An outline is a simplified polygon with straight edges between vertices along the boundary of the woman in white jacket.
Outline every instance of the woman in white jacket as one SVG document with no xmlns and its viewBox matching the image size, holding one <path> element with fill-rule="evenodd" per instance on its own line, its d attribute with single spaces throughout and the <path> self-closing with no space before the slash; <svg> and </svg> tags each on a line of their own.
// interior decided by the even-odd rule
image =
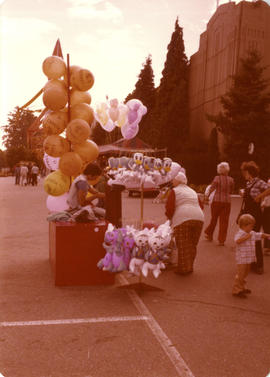
<svg viewBox="0 0 270 377">
<path fill-rule="evenodd" d="M 187 179 L 184 173 L 179 172 L 172 182 L 174 187 L 170 192 L 166 204 L 166 215 L 171 221 L 171 225 L 174 230 L 175 241 L 178 249 L 178 267 L 175 273 L 182 275 L 186 275 L 193 272 L 193 266 L 197 251 L 197 246 L 202 230 L 204 222 L 204 216 L 197 193 L 187 185 Z"/>
</svg>

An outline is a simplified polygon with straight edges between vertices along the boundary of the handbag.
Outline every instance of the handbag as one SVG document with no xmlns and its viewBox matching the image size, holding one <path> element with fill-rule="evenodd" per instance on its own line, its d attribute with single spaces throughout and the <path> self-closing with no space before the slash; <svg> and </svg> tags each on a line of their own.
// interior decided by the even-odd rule
<svg viewBox="0 0 270 377">
<path fill-rule="evenodd" d="M 253 201 L 253 199 L 250 195 L 250 192 L 253 186 L 256 184 L 257 180 L 255 180 L 255 181 L 250 187 L 245 189 L 245 191 L 243 199 L 239 213 L 236 219 L 236 224 L 238 225 L 239 218 L 244 214 L 250 213 L 249 212 L 247 208 L 246 210 L 246 204 L 247 198 L 249 201 Z"/>
</svg>

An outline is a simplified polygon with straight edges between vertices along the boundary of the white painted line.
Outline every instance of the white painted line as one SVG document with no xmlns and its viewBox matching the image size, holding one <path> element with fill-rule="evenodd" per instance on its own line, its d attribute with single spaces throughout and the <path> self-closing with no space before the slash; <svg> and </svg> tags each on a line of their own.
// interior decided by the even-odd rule
<svg viewBox="0 0 270 377">
<path fill-rule="evenodd" d="M 126 289 L 131 299 L 135 306 L 138 310 L 141 315 L 147 317 L 146 323 L 149 327 L 153 334 L 156 338 L 167 355 L 173 364 L 179 376 L 184 377 L 195 377 L 175 347 L 159 325 L 145 305 L 134 290 Z M 125 277 L 120 274 L 118 277 L 121 285 L 125 285 L 129 283 L 128 282 Z"/>
<path fill-rule="evenodd" d="M 30 321 L 12 322 L 0 322 L 0 327 L 5 327 L 24 326 L 57 325 L 77 324 L 86 323 L 97 323 L 112 322 L 135 321 L 143 321 L 148 320 L 148 316 L 123 316 L 119 317 L 102 317 L 94 318 L 72 319 L 49 320 Z"/>
</svg>

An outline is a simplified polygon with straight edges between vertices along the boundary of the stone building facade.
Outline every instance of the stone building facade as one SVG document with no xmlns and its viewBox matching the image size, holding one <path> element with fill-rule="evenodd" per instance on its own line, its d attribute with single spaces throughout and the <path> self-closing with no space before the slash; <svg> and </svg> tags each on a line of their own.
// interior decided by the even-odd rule
<svg viewBox="0 0 270 377">
<path fill-rule="evenodd" d="M 220 102 L 220 96 L 225 94 L 228 91 L 232 84 L 231 76 L 235 74 L 238 70 L 240 65 L 240 59 L 244 57 L 249 49 L 257 49 L 262 56 L 262 65 L 270 65 L 270 6 L 262 0 L 253 2 L 247 1 L 242 1 L 238 3 L 230 2 L 220 5 L 207 24 L 207 30 L 200 35 L 199 50 L 190 57 L 190 83 L 189 92 L 190 114 L 190 129 L 191 143 L 207 142 L 214 124 L 207 120 L 205 114 L 217 114 L 222 108 Z M 265 75 L 270 78 L 270 68 L 266 68 Z"/>
</svg>

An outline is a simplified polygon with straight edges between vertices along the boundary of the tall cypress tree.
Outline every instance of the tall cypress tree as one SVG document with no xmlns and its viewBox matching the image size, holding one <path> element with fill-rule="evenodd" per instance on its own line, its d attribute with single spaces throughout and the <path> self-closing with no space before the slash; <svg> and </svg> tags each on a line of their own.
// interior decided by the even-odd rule
<svg viewBox="0 0 270 377">
<path fill-rule="evenodd" d="M 189 67 L 188 60 L 185 54 L 185 49 L 183 39 L 183 29 L 179 26 L 178 17 L 175 23 L 175 29 L 171 36 L 171 40 L 168 46 L 168 50 L 165 64 L 162 72 L 162 76 L 158 90 L 154 118 L 153 122 L 155 126 L 158 138 L 158 146 L 163 148 L 167 146 L 169 156 L 177 159 L 180 155 L 187 138 L 188 130 L 188 85 Z"/>
<path fill-rule="evenodd" d="M 150 54 L 146 60 L 138 77 L 138 81 L 136 82 L 134 91 L 128 95 L 125 101 L 126 102 L 131 99 L 135 98 L 140 100 L 147 108 L 147 114 L 143 116 L 139 126 L 140 127 L 138 135 L 142 139 L 147 142 L 152 143 L 152 132 L 150 118 L 151 120 L 151 114 L 153 110 L 155 103 L 155 96 L 154 75 L 152 67 L 152 58 Z"/>
<path fill-rule="evenodd" d="M 269 152 L 270 130 L 270 113 L 269 109 L 270 101 L 269 81 L 263 76 L 266 68 L 261 65 L 261 57 L 257 51 L 249 51 L 246 57 L 241 60 L 241 65 L 239 71 L 233 78 L 233 85 L 225 95 L 221 97 L 222 111 L 216 116 L 208 116 L 209 120 L 215 122 L 219 130 L 224 136 L 225 146 L 224 151 L 227 159 L 233 167 L 233 171 L 236 175 L 242 162 L 246 160 L 255 160 L 259 165 L 264 176 L 269 175 L 270 167 Z M 255 146 L 253 155 L 248 153 L 249 146 L 252 142 Z"/>
</svg>

